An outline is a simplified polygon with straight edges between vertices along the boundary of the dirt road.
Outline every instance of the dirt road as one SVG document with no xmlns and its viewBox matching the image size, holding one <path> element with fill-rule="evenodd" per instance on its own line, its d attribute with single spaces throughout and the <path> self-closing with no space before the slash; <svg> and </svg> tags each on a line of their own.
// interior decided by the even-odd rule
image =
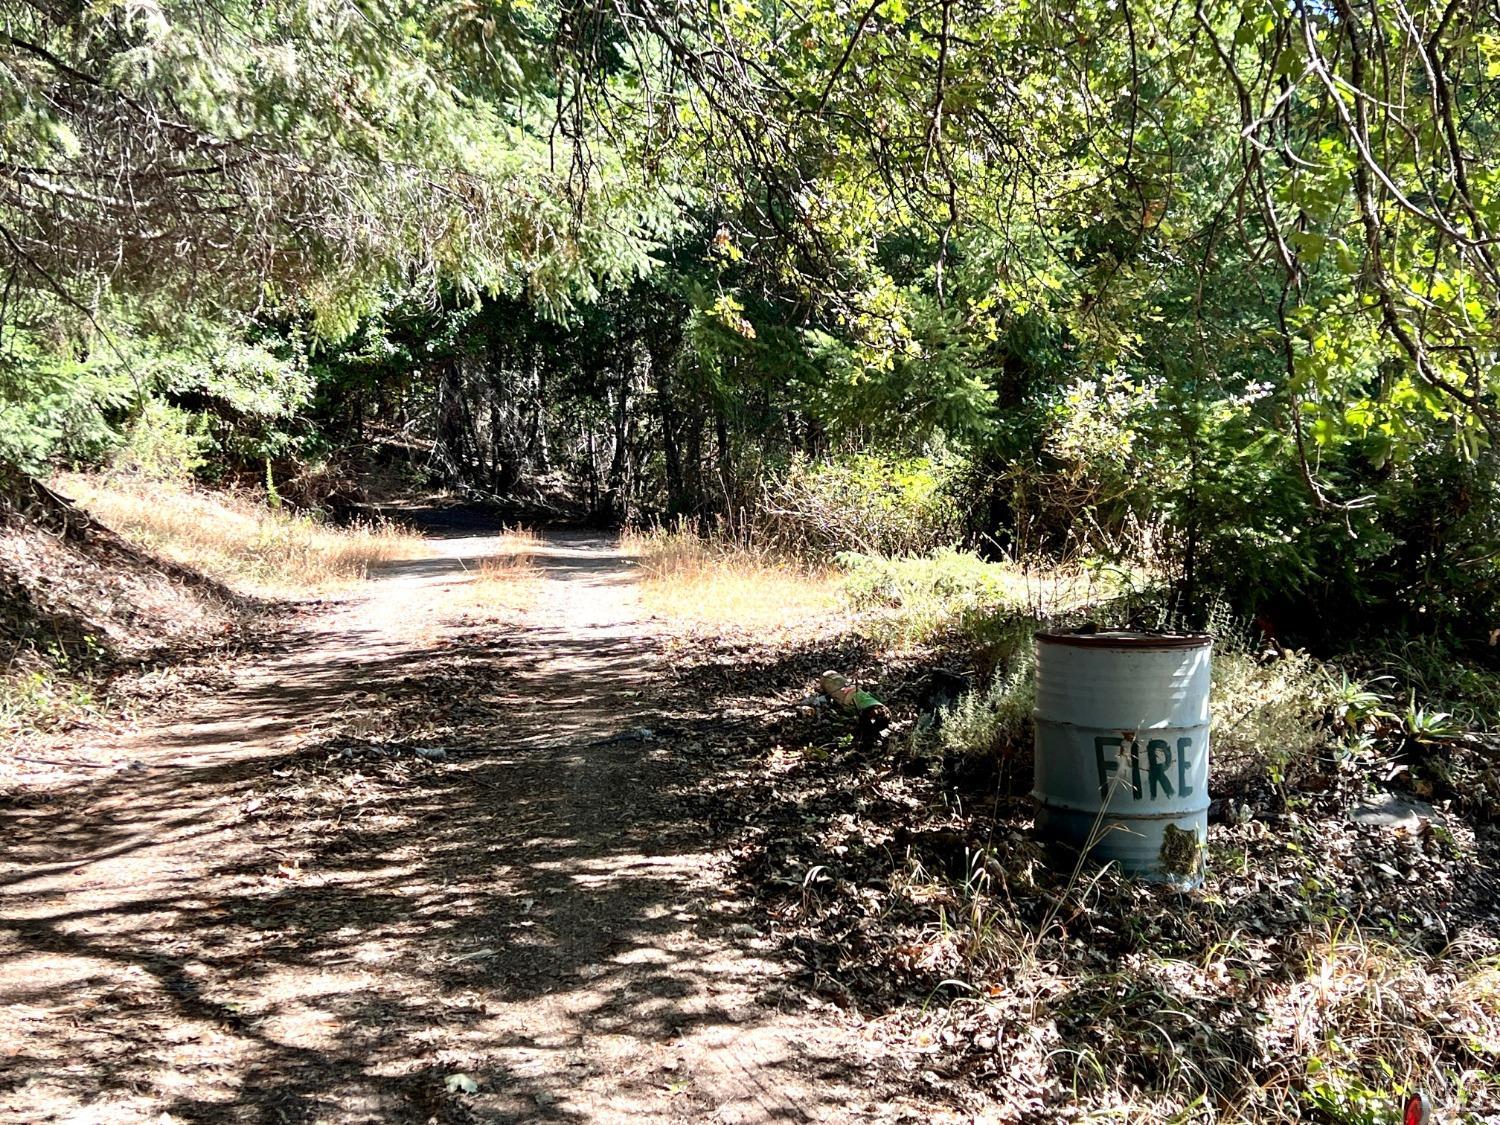
<svg viewBox="0 0 1500 1125">
<path fill-rule="evenodd" d="M 867 1045 L 825 1013 L 804 1015 L 733 899 L 722 861 L 686 802 L 694 771 L 668 737 L 631 733 L 655 725 L 657 644 L 636 600 L 631 563 L 608 541 L 572 535 L 547 541 L 535 605 L 520 620 L 473 614 L 465 591 L 493 539 L 440 539 L 435 558 L 397 564 L 351 599 L 307 617 L 282 653 L 241 671 L 235 686 L 187 721 L 134 734 L 113 748 L 132 764 L 116 774 L 0 810 L 0 1120 L 17 1122 L 798 1121 L 887 1117 L 873 1101 Z"/>
</svg>

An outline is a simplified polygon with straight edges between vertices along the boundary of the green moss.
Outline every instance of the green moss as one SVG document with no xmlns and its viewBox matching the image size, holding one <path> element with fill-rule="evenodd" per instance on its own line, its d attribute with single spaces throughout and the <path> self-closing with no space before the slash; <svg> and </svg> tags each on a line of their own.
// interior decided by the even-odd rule
<svg viewBox="0 0 1500 1125">
<path fill-rule="evenodd" d="M 1199 872 L 1202 861 L 1202 846 L 1196 831 L 1182 829 L 1172 823 L 1165 826 L 1159 857 L 1162 873 L 1172 879 L 1190 879 Z"/>
</svg>

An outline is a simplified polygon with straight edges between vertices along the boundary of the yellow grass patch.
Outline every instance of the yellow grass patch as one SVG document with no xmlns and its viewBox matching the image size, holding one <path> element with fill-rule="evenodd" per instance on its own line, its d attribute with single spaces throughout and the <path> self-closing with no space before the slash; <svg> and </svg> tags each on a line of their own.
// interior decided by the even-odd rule
<svg viewBox="0 0 1500 1125">
<path fill-rule="evenodd" d="M 500 538 L 499 550 L 482 561 L 469 585 L 466 598 L 480 607 L 525 610 L 534 603 L 541 578 L 541 572 L 535 561 L 535 553 L 542 545 L 540 538 L 528 528 L 505 529 Z"/>
<path fill-rule="evenodd" d="M 648 611 L 688 630 L 710 632 L 752 630 L 760 634 L 816 631 L 840 617 L 844 605 L 836 573 L 712 544 L 686 532 L 626 532 L 621 543 L 642 569 L 641 598 Z"/>
<path fill-rule="evenodd" d="M 323 591 L 361 581 L 380 563 L 431 554 L 423 538 L 384 521 L 337 526 L 310 515 L 269 507 L 263 500 L 243 493 L 207 490 L 154 481 L 69 474 L 56 479 L 55 486 L 120 535 L 160 555 L 202 571 L 245 593 L 269 595 Z"/>
</svg>

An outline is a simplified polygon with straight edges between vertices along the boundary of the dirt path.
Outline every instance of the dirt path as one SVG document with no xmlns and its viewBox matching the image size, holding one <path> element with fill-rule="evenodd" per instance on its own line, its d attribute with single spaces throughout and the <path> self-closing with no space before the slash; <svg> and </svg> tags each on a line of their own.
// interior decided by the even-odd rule
<svg viewBox="0 0 1500 1125">
<path fill-rule="evenodd" d="M 519 625 L 465 610 L 477 561 L 495 548 L 487 538 L 439 540 L 437 558 L 395 565 L 359 597 L 311 618 L 287 650 L 255 667 L 193 720 L 141 734 L 118 747 L 137 767 L 3 814 L 0 894 L 0 1121 L 43 1121 L 792 1121 L 869 1119 L 891 1112 L 873 1103 L 867 1044 L 825 1016 L 799 1015 L 727 889 L 723 860 L 691 816 L 692 757 L 676 754 L 671 736 L 635 740 L 620 733 L 655 726 L 655 641 L 635 596 L 630 561 L 608 542 L 572 535 L 547 542 L 536 603 Z"/>
</svg>

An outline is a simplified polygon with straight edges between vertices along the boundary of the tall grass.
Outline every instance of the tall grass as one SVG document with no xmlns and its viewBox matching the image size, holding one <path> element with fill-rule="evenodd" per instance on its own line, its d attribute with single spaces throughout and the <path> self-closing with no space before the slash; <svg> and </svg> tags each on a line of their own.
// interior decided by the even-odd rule
<svg viewBox="0 0 1500 1125">
<path fill-rule="evenodd" d="M 70 474 L 56 480 L 57 487 L 122 536 L 154 552 L 204 572 L 241 591 L 269 596 L 330 590 L 362 580 L 380 563 L 428 554 L 424 540 L 389 523 L 362 523 L 340 527 L 308 514 L 270 507 L 261 499 L 242 493 L 203 490 L 174 483 Z"/>
<path fill-rule="evenodd" d="M 832 565 L 810 564 L 798 558 L 677 531 L 627 531 L 621 544 L 638 559 L 645 576 L 641 591 L 649 608 L 668 619 L 703 628 L 792 629 L 834 621 L 878 643 L 905 646 L 962 638 L 981 645 L 1009 641 L 1018 619 L 1036 620 L 1075 613 L 1119 594 L 1124 582 L 1114 575 L 1079 566 L 1038 569 L 983 560 L 971 553 L 947 548 L 916 556 L 840 554 Z"/>
<path fill-rule="evenodd" d="M 641 596 L 647 609 L 670 622 L 697 631 L 749 630 L 779 634 L 818 629 L 833 621 L 844 606 L 835 572 L 710 542 L 682 531 L 629 531 L 622 536 L 622 545 L 642 569 Z"/>
</svg>

